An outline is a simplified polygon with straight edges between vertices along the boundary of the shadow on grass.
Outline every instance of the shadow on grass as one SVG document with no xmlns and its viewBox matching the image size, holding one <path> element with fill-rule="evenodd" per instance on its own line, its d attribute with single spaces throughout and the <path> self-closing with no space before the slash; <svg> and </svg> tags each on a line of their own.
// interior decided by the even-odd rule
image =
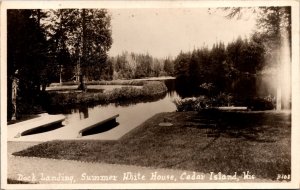
<svg viewBox="0 0 300 190">
<path fill-rule="evenodd" d="M 207 136 L 223 136 L 231 138 L 241 138 L 248 141 L 261 142 L 275 142 L 278 137 L 276 136 L 280 131 L 279 126 L 283 123 L 291 126 L 291 119 L 290 115 L 283 115 L 271 113 L 257 112 L 229 112 L 213 111 L 208 112 L 201 112 L 195 117 L 186 120 L 187 123 L 191 122 L 193 124 L 187 127 L 203 128 L 207 128 Z M 201 125 L 197 125 L 200 121 Z"/>
<path fill-rule="evenodd" d="M 8 178 L 7 180 L 7 184 L 35 184 L 33 183 L 32 183 L 24 181 L 16 180 Z"/>
</svg>

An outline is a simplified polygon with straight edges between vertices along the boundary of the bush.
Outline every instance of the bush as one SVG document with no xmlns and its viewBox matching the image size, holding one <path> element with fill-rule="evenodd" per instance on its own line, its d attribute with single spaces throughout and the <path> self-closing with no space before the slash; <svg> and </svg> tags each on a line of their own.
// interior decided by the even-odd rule
<svg viewBox="0 0 300 190">
<path fill-rule="evenodd" d="M 216 107 L 223 106 L 233 106 L 234 104 L 233 100 L 233 96 L 230 94 L 228 94 L 223 92 L 221 93 L 216 96 L 212 98 L 211 97 L 211 102 L 212 106 Z"/>
<path fill-rule="evenodd" d="M 177 108 L 177 111 L 181 112 L 188 111 L 199 111 L 203 109 L 213 108 L 212 107 L 211 100 L 204 96 L 201 96 L 197 98 L 188 98 L 177 100 L 174 101 L 175 104 Z"/>
<path fill-rule="evenodd" d="M 269 110 L 275 109 L 276 105 L 275 100 L 271 97 L 270 96 L 262 98 L 258 97 L 254 98 L 248 102 L 248 103 L 247 107 L 252 110 L 258 111 Z"/>
<path fill-rule="evenodd" d="M 187 98 L 179 100 L 175 100 L 174 102 L 177 108 L 177 111 L 199 111 L 205 109 L 210 109 L 215 107 L 226 106 L 232 106 L 233 104 L 233 96 L 230 94 L 225 93 L 221 93 L 216 96 L 211 97 L 205 96 L 200 96 L 196 98 Z"/>
<path fill-rule="evenodd" d="M 173 101 L 177 107 L 177 111 L 181 112 L 188 111 L 200 111 L 206 109 L 212 109 L 216 107 L 225 106 L 231 106 L 235 105 L 234 102 L 233 96 L 229 94 L 223 93 L 218 94 L 220 95 L 210 98 L 206 96 L 201 96 L 197 98 L 187 98 Z M 249 99 L 241 104 L 242 106 L 246 106 L 251 110 L 256 111 L 271 110 L 275 108 L 275 99 L 269 96 L 263 98 L 257 97 L 250 99 Z"/>
</svg>

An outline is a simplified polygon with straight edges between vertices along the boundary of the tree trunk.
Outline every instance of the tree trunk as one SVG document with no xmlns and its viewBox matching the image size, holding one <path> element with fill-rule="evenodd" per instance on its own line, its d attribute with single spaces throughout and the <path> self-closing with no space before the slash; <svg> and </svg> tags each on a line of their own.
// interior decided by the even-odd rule
<svg viewBox="0 0 300 190">
<path fill-rule="evenodd" d="M 18 80 L 15 76 L 12 82 L 12 115 L 11 120 L 17 120 L 17 94 L 18 84 Z"/>
<path fill-rule="evenodd" d="M 78 87 L 78 90 L 82 90 L 84 93 L 87 89 L 86 85 L 84 81 L 84 76 L 82 75 L 79 76 L 80 83 Z"/>
<path fill-rule="evenodd" d="M 82 9 L 81 18 L 82 16 L 82 36 L 81 40 L 82 44 L 82 57 L 80 65 L 80 72 L 79 79 L 80 83 L 78 87 L 78 89 L 79 89 L 85 92 L 87 88 L 85 82 L 84 77 L 85 79 L 86 70 L 85 68 L 87 63 L 86 62 L 86 58 L 87 52 L 86 47 L 87 49 L 86 42 L 86 10 L 84 9 Z"/>
</svg>

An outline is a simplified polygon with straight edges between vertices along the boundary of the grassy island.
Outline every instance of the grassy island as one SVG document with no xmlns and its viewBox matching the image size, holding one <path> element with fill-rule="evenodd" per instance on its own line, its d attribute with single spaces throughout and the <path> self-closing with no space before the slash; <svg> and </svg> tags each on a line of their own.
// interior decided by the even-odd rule
<svg viewBox="0 0 300 190">
<path fill-rule="evenodd" d="M 133 86 L 128 86 L 117 88 L 107 91 L 103 92 L 102 90 L 88 90 L 87 92 L 75 91 L 69 91 L 66 93 L 62 93 L 57 91 L 53 91 L 49 92 L 48 98 L 49 102 L 49 105 L 54 106 L 76 105 L 83 104 L 109 103 L 116 102 L 121 102 L 133 100 L 138 101 L 153 99 L 160 97 L 166 94 L 167 90 L 166 86 L 163 82 L 155 81 L 138 81 L 136 82 L 127 82 L 126 85 L 135 85 Z M 134 86 L 139 86 L 143 83 L 142 88 L 138 88 Z M 125 85 L 125 82 L 120 84 Z M 113 83 L 114 85 L 119 83 Z M 102 82 L 98 84 L 103 84 Z"/>
</svg>

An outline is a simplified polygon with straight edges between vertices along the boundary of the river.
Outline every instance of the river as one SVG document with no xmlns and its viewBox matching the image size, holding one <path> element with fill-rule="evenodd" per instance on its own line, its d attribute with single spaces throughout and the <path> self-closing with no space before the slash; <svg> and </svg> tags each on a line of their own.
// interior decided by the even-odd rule
<svg viewBox="0 0 300 190">
<path fill-rule="evenodd" d="M 80 130 L 80 124 L 83 120 L 98 121 L 102 120 L 114 115 L 119 114 L 119 116 L 117 119 L 118 125 L 111 129 L 107 131 L 97 134 L 82 137 L 85 139 L 93 139 L 110 140 L 114 140 L 118 139 L 128 132 L 142 123 L 146 120 L 158 113 L 165 112 L 169 112 L 176 111 L 176 107 L 173 101 L 181 97 L 178 94 L 175 89 L 175 80 L 170 79 L 165 81 L 165 83 L 168 88 L 166 95 L 157 100 L 150 102 L 133 103 L 122 105 L 113 103 L 106 105 L 100 105 L 89 107 L 85 106 L 74 108 L 68 108 L 61 110 L 57 110 L 57 113 L 63 113 L 66 117 L 65 124 L 68 126 L 72 126 L 72 128 L 68 127 L 62 127 L 66 129 L 62 132 L 65 133 L 63 139 L 68 139 L 74 136 L 73 131 L 77 131 Z M 104 85 L 102 89 L 107 89 Z M 98 84 L 98 88 L 102 88 Z M 60 128 L 59 131 L 63 131 Z M 70 137 L 67 135 L 70 134 Z"/>
<path fill-rule="evenodd" d="M 148 100 L 140 103 L 131 102 L 121 103 L 113 103 L 106 105 L 100 105 L 88 107 L 89 106 L 84 105 L 80 107 L 72 108 L 57 109 L 50 114 L 63 114 L 66 118 L 62 127 L 46 132 L 24 136 L 19 140 L 26 141 L 43 141 L 59 139 L 60 140 L 79 140 L 83 139 L 100 140 L 117 140 L 148 119 L 158 113 L 165 112 L 171 112 L 176 111 L 176 105 L 172 102 L 176 99 L 202 95 L 203 91 L 198 87 L 191 87 L 186 81 L 180 82 L 173 79 L 163 80 L 168 88 L 166 95 L 159 97 L 151 101 Z M 238 94 L 251 94 L 251 96 L 265 96 L 275 91 L 273 87 L 263 80 L 260 79 L 256 81 L 235 81 L 234 87 Z M 83 127 L 83 123 L 93 124 L 95 122 L 103 120 L 117 114 L 119 114 L 116 125 L 110 126 L 106 129 L 100 132 L 78 138 L 78 133 Z M 104 90 L 108 90 L 106 86 L 99 86 L 96 87 Z"/>
</svg>

